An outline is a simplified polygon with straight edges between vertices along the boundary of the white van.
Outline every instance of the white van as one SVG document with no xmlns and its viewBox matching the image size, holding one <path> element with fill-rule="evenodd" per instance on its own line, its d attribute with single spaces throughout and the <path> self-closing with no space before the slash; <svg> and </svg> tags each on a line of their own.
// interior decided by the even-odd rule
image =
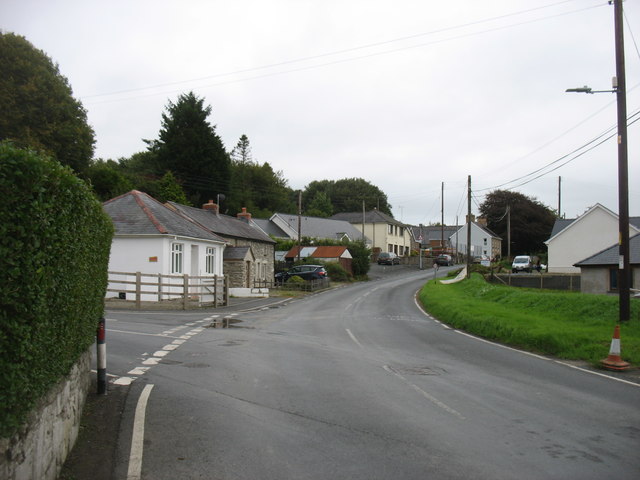
<svg viewBox="0 0 640 480">
<path fill-rule="evenodd" d="M 532 260 L 530 256 L 524 255 L 522 256 L 516 256 L 513 261 L 512 266 L 512 273 L 516 273 L 522 271 L 530 273 L 532 270 Z"/>
</svg>

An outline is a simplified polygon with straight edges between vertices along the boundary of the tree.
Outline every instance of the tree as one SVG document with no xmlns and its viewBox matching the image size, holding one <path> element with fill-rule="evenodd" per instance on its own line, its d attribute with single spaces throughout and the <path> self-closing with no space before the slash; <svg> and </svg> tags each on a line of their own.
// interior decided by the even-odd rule
<svg viewBox="0 0 640 480">
<path fill-rule="evenodd" d="M 171 201 L 185 205 L 191 205 L 186 196 L 184 191 L 173 174 L 169 170 L 158 182 L 157 189 L 155 198 L 159 201 L 165 203 L 163 202 Z"/>
<path fill-rule="evenodd" d="M 163 175 L 170 170 L 183 186 L 190 201 L 199 206 L 220 193 L 228 194 L 230 183 L 230 159 L 219 136 L 215 133 L 215 128 L 207 120 L 212 111 L 210 106 L 204 106 L 204 100 L 191 93 L 179 95 L 177 103 L 169 102 L 162 116 L 162 125 L 158 140 L 149 142 L 149 148 L 156 156 L 156 174 Z"/>
<path fill-rule="evenodd" d="M 341 213 L 346 212 L 361 211 L 364 200 L 366 209 L 378 208 L 382 212 L 392 216 L 391 207 L 388 203 L 386 195 L 376 186 L 361 178 L 349 178 L 335 181 L 331 180 L 313 181 L 306 187 L 303 193 L 303 205 L 310 205 L 319 192 L 323 192 L 331 201 L 333 213 Z"/>
<path fill-rule="evenodd" d="M 480 212 L 487 220 L 487 227 L 503 239 L 502 246 L 502 255 L 506 257 L 508 249 L 507 240 L 508 236 L 507 227 L 507 207 L 510 207 L 511 240 L 511 254 L 536 254 L 544 251 L 545 247 L 544 243 L 549 237 L 555 221 L 555 212 L 534 198 L 528 197 L 520 193 L 503 190 L 495 190 L 487 195 L 484 202 L 480 206 Z"/>
<path fill-rule="evenodd" d="M 233 149 L 231 153 L 231 159 L 235 164 L 242 165 L 250 164 L 254 163 L 251 152 L 251 148 L 249 140 L 247 136 L 244 133 L 240 138 L 237 144 Z"/>
<path fill-rule="evenodd" d="M 0 140 L 10 140 L 18 147 L 27 147 L 42 151 L 52 156 L 62 164 L 70 166 L 77 174 L 85 175 L 93 155 L 95 139 L 93 129 L 88 125 L 86 112 L 81 103 L 73 98 L 71 88 L 67 79 L 61 75 L 58 66 L 42 51 L 37 49 L 23 37 L 10 33 L 0 32 L 0 106 Z"/>
<path fill-rule="evenodd" d="M 121 171 L 120 166 L 115 162 L 111 160 L 106 161 L 99 159 L 91 163 L 91 165 L 87 170 L 87 176 L 96 195 L 101 201 L 105 201 L 125 193 L 133 189 L 134 185 Z"/>
<path fill-rule="evenodd" d="M 311 216 L 322 217 L 324 218 L 329 217 L 333 214 L 333 206 L 330 199 L 324 191 L 318 191 L 314 197 L 311 200 L 306 210 L 307 215 Z"/>
</svg>

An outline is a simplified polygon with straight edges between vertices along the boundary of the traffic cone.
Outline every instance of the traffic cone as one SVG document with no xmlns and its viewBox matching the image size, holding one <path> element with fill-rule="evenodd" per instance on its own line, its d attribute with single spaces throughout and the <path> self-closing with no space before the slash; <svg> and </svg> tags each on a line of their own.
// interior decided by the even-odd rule
<svg viewBox="0 0 640 480">
<path fill-rule="evenodd" d="M 619 371 L 627 370 L 630 368 L 630 364 L 622 360 L 620 355 L 621 351 L 620 336 L 620 326 L 616 325 L 610 348 L 609 354 L 607 358 L 602 360 L 601 364 L 605 369 Z"/>
</svg>

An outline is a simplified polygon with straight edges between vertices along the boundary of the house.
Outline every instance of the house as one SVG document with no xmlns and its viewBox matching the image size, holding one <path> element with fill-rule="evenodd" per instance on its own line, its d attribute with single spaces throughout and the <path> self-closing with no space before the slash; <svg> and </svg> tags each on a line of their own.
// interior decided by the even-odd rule
<svg viewBox="0 0 640 480">
<path fill-rule="evenodd" d="M 109 263 L 109 272 L 132 272 L 134 278 L 119 279 L 125 282 L 134 281 L 136 271 L 147 276 L 170 275 L 174 276 L 187 275 L 195 277 L 204 276 L 223 276 L 223 257 L 226 244 L 225 239 L 186 219 L 145 193 L 134 190 L 103 203 L 103 209 L 112 219 L 115 229 Z M 141 301 L 155 301 L 170 298 L 173 289 L 169 288 L 163 294 L 162 289 L 154 293 L 146 293 L 141 296 Z M 110 275 L 109 289 L 117 289 L 128 290 L 124 282 L 113 282 Z M 106 297 L 115 297 L 127 299 L 128 292 L 108 292 Z M 151 287 L 142 290 L 150 291 Z"/>
<path fill-rule="evenodd" d="M 314 239 L 326 239 L 338 241 L 354 241 L 362 239 L 362 233 L 347 221 L 302 215 L 280 213 L 276 213 L 267 220 L 253 219 L 252 222 L 261 228 L 265 233 L 270 234 L 278 238 L 296 240 L 300 237 L 306 237 Z"/>
<path fill-rule="evenodd" d="M 285 259 L 290 262 L 294 261 L 298 258 L 305 259 L 309 262 L 318 261 L 326 263 L 333 262 L 338 263 L 349 273 L 353 274 L 352 265 L 352 256 L 346 246 L 329 246 L 307 247 L 298 247 L 294 247 L 285 254 Z"/>
<path fill-rule="evenodd" d="M 458 228 L 449 238 L 449 243 L 457 254 L 462 255 L 467 255 L 467 244 L 470 244 L 469 254 L 472 258 L 478 256 L 488 256 L 491 260 L 501 256 L 502 240 L 486 226 L 486 220 L 479 218 L 478 221 L 474 221 L 474 217 L 471 215 L 471 242 L 467 242 L 469 224 L 468 222 L 464 225 Z"/>
<path fill-rule="evenodd" d="M 370 240 L 370 244 L 374 254 L 374 260 L 378 253 L 383 252 L 393 252 L 400 256 L 409 256 L 412 244 L 412 235 L 409 226 L 398 221 L 389 215 L 375 209 L 367 212 L 356 212 L 340 213 L 330 217 L 335 220 L 339 220 L 348 222 L 360 232 L 360 237 L 363 233 Z"/>
<path fill-rule="evenodd" d="M 581 275 L 581 291 L 584 293 L 593 293 L 597 294 L 614 293 L 618 292 L 619 248 L 617 243 L 575 264 L 576 267 L 580 269 Z M 629 239 L 629 258 L 631 273 L 631 277 L 630 288 L 640 290 L 640 233 Z"/>
<path fill-rule="evenodd" d="M 200 208 L 191 207 L 172 202 L 167 203 L 168 207 L 185 218 L 224 239 L 227 244 L 224 254 L 224 273 L 229 279 L 230 294 L 237 296 L 247 296 L 252 294 L 252 289 L 257 285 L 268 283 L 274 279 L 274 259 L 275 241 L 261 230 L 251 223 L 251 214 L 244 209 L 234 217 L 219 213 L 218 206 L 211 200 Z"/>
<path fill-rule="evenodd" d="M 460 226 L 435 225 L 412 226 L 411 229 L 419 248 L 424 249 L 429 249 L 437 255 L 439 252 L 448 253 L 455 251 L 455 233 L 459 230 Z"/>
<path fill-rule="evenodd" d="M 550 238 L 545 243 L 548 249 L 548 272 L 553 273 L 577 273 L 581 270 L 575 264 L 595 254 L 618 242 L 619 232 L 619 218 L 615 213 L 600 204 L 596 204 L 580 216 L 574 219 L 558 219 L 554 225 Z M 640 233 L 640 217 L 631 217 L 630 221 L 629 230 L 630 237 Z"/>
</svg>

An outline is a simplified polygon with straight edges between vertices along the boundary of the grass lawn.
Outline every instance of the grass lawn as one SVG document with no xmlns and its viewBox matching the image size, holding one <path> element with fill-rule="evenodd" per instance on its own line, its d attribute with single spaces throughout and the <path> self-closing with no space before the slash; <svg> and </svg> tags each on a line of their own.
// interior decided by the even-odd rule
<svg viewBox="0 0 640 480">
<path fill-rule="evenodd" d="M 584 360 L 596 365 L 608 355 L 615 326 L 618 318 L 618 296 L 583 294 L 579 293 L 517 288 L 486 283 L 481 275 L 474 273 L 470 279 L 454 284 L 446 285 L 430 281 L 424 286 L 419 295 L 424 308 L 432 315 L 448 325 L 485 338 L 526 350 L 565 359 Z M 631 299 L 631 321 L 621 325 L 621 357 L 635 366 L 640 366 L 640 300 Z"/>
</svg>

